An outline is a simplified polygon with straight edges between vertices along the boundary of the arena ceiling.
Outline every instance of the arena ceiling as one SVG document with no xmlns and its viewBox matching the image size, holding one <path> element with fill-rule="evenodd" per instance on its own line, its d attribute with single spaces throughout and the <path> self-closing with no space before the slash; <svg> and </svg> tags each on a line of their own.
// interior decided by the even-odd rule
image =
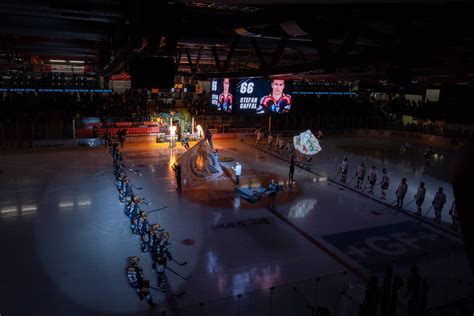
<svg viewBox="0 0 474 316">
<path fill-rule="evenodd" d="M 462 78 L 474 72 L 474 34 L 474 7 L 472 2 L 460 1 L 415 1 L 377 0 L 368 2 L 343 0 L 329 1 L 300 1 L 296 3 L 282 0 L 201 2 L 179 1 L 170 2 L 137 0 L 85 0 L 15 1 L 7 0 L 0 3 L 0 68 L 7 69 L 29 67 L 40 59 L 47 61 L 51 59 L 84 60 L 99 74 L 108 75 L 126 69 L 128 58 L 137 55 L 169 56 L 177 60 L 179 74 L 196 77 L 211 77 L 227 75 L 254 76 L 284 74 L 291 75 L 348 77 L 352 76 L 384 77 L 389 71 L 399 77 L 454 75 Z"/>
</svg>

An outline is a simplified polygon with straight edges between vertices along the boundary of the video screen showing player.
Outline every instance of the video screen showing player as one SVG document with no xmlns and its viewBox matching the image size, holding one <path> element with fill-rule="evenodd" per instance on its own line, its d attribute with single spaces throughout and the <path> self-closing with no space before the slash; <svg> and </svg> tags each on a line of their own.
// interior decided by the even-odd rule
<svg viewBox="0 0 474 316">
<path fill-rule="evenodd" d="M 218 110 L 221 110 L 230 113 L 232 112 L 232 104 L 233 98 L 231 93 L 230 92 L 230 79 L 228 78 L 224 78 L 223 81 L 223 92 L 219 95 L 219 99 Z"/>
<path fill-rule="evenodd" d="M 285 80 L 281 79 L 271 79 L 271 90 L 269 95 L 262 97 L 256 110 L 257 114 L 285 113 L 289 112 L 291 108 L 291 96 L 285 93 Z"/>
<path fill-rule="evenodd" d="M 223 79 L 213 79 L 211 82 L 211 102 L 214 107 L 219 111 L 227 112 L 228 113 L 232 113 L 233 107 L 233 96 L 231 92 L 232 88 L 232 82 L 228 77 Z"/>
</svg>

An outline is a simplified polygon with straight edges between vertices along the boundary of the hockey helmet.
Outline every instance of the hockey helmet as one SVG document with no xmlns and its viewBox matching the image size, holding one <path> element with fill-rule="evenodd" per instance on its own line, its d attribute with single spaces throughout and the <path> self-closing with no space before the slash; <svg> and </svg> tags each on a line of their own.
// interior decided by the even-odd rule
<svg viewBox="0 0 474 316">
<path fill-rule="evenodd" d="M 129 260 L 130 266 L 137 266 L 139 262 L 140 259 L 138 258 L 140 257 L 134 256 L 130 257 Z"/>
</svg>

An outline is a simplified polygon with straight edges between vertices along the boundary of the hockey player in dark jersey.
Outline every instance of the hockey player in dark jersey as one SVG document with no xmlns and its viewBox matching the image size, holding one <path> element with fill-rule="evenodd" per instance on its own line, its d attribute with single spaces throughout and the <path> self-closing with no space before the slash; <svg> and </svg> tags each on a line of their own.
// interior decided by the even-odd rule
<svg viewBox="0 0 474 316">
<path fill-rule="evenodd" d="M 146 212 L 142 211 L 140 211 L 140 213 L 139 217 L 137 221 L 137 227 L 138 233 L 140 236 L 140 242 L 141 252 L 147 252 L 148 250 L 149 241 L 150 233 L 150 226 L 148 222 Z"/>
<path fill-rule="evenodd" d="M 343 162 L 342 161 L 340 169 L 341 177 L 340 182 L 342 183 L 346 183 L 348 168 L 348 161 L 347 157 L 344 157 Z"/>
<path fill-rule="evenodd" d="M 286 113 L 290 111 L 291 105 L 291 96 L 283 93 L 285 86 L 285 82 L 281 79 L 273 79 L 271 83 L 272 90 L 271 94 L 262 98 L 257 108 L 257 114 L 270 113 Z"/>
<path fill-rule="evenodd" d="M 372 166 L 371 170 L 370 171 L 368 176 L 367 176 L 369 184 L 369 188 L 370 188 L 368 193 L 370 194 L 374 194 L 374 190 L 373 192 L 376 183 L 377 177 L 378 174 L 375 166 Z"/>
<path fill-rule="evenodd" d="M 385 200 L 386 199 L 387 191 L 389 187 L 390 183 L 390 178 L 385 168 L 383 168 L 382 173 L 383 173 L 380 185 L 381 185 L 381 190 L 382 194 L 380 198 L 383 200 Z"/>
<path fill-rule="evenodd" d="M 139 258 L 135 256 L 129 258 L 129 264 L 127 268 L 127 277 L 131 286 L 133 287 L 141 300 L 146 299 L 150 307 L 151 308 L 155 307 L 157 303 L 154 303 L 149 290 L 150 286 L 149 284 L 149 280 L 145 280 L 143 273 L 143 269 L 139 267 Z"/>
<path fill-rule="evenodd" d="M 153 258 L 153 268 L 157 274 L 157 286 L 161 289 L 165 289 L 166 283 L 164 279 L 164 275 L 167 265 L 168 260 L 172 260 L 172 256 L 168 249 L 169 243 L 169 232 L 164 232 L 160 234 L 160 240 L 158 245 L 157 250 L 152 253 Z"/>
</svg>

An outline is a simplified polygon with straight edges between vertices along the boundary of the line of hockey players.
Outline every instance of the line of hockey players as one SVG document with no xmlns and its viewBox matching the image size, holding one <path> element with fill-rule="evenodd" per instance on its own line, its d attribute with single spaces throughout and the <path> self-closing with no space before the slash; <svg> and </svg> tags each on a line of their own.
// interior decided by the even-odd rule
<svg viewBox="0 0 474 316">
<path fill-rule="evenodd" d="M 143 270 L 139 265 L 139 258 L 135 256 L 129 258 L 127 272 L 127 276 L 130 284 L 136 291 L 141 300 L 146 299 L 152 309 L 156 305 L 152 300 L 149 289 L 153 288 L 164 292 L 166 287 L 166 282 L 164 276 L 167 266 L 168 260 L 173 260 L 172 256 L 168 248 L 171 244 L 169 240 L 170 235 L 158 223 L 150 224 L 147 218 L 147 212 L 141 209 L 141 204 L 151 205 L 142 198 L 134 193 L 132 184 L 130 184 L 128 176 L 126 175 L 123 155 L 120 151 L 116 142 L 110 145 L 110 153 L 113 159 L 113 170 L 116 180 L 115 184 L 117 189 L 120 203 L 124 204 L 124 213 L 130 220 L 130 225 L 131 235 L 139 235 L 140 249 L 142 253 L 150 253 L 153 263 L 152 267 L 155 271 L 157 275 L 157 288 L 150 286 L 149 281 L 144 278 Z M 137 170 L 129 169 L 134 172 L 138 172 Z M 150 212 L 158 211 L 162 209 L 158 209 Z M 142 189 L 135 187 L 138 190 Z"/>
<path fill-rule="evenodd" d="M 361 162 L 354 176 L 348 184 L 349 186 L 355 178 L 357 181 L 355 187 L 363 192 L 368 188 L 369 189 L 368 193 L 373 195 L 376 187 L 380 185 L 381 194 L 380 199 L 385 200 L 390 183 L 390 177 L 385 167 L 382 170 L 382 175 L 378 184 L 378 172 L 375 165 L 372 166 L 367 175 L 366 174 L 366 168 L 363 162 Z M 424 218 L 433 208 L 435 212 L 435 221 L 440 224 L 442 210 L 446 201 L 446 196 L 441 186 L 433 199 L 431 208 L 425 213 Z M 420 182 L 419 186 L 413 200 L 406 204 L 405 207 L 414 201 L 416 205 L 416 211 L 415 213 L 418 217 L 422 215 L 422 206 L 424 202 L 426 194 L 425 182 Z M 407 179 L 403 177 L 396 191 L 396 207 L 403 208 L 404 199 L 408 189 Z M 348 160 L 345 156 L 338 171 L 341 175 L 340 182 L 346 185 L 348 170 Z M 456 209 L 455 202 L 454 200 L 449 213 L 452 219 L 451 229 L 457 231 L 459 227 L 459 221 Z"/>
</svg>

